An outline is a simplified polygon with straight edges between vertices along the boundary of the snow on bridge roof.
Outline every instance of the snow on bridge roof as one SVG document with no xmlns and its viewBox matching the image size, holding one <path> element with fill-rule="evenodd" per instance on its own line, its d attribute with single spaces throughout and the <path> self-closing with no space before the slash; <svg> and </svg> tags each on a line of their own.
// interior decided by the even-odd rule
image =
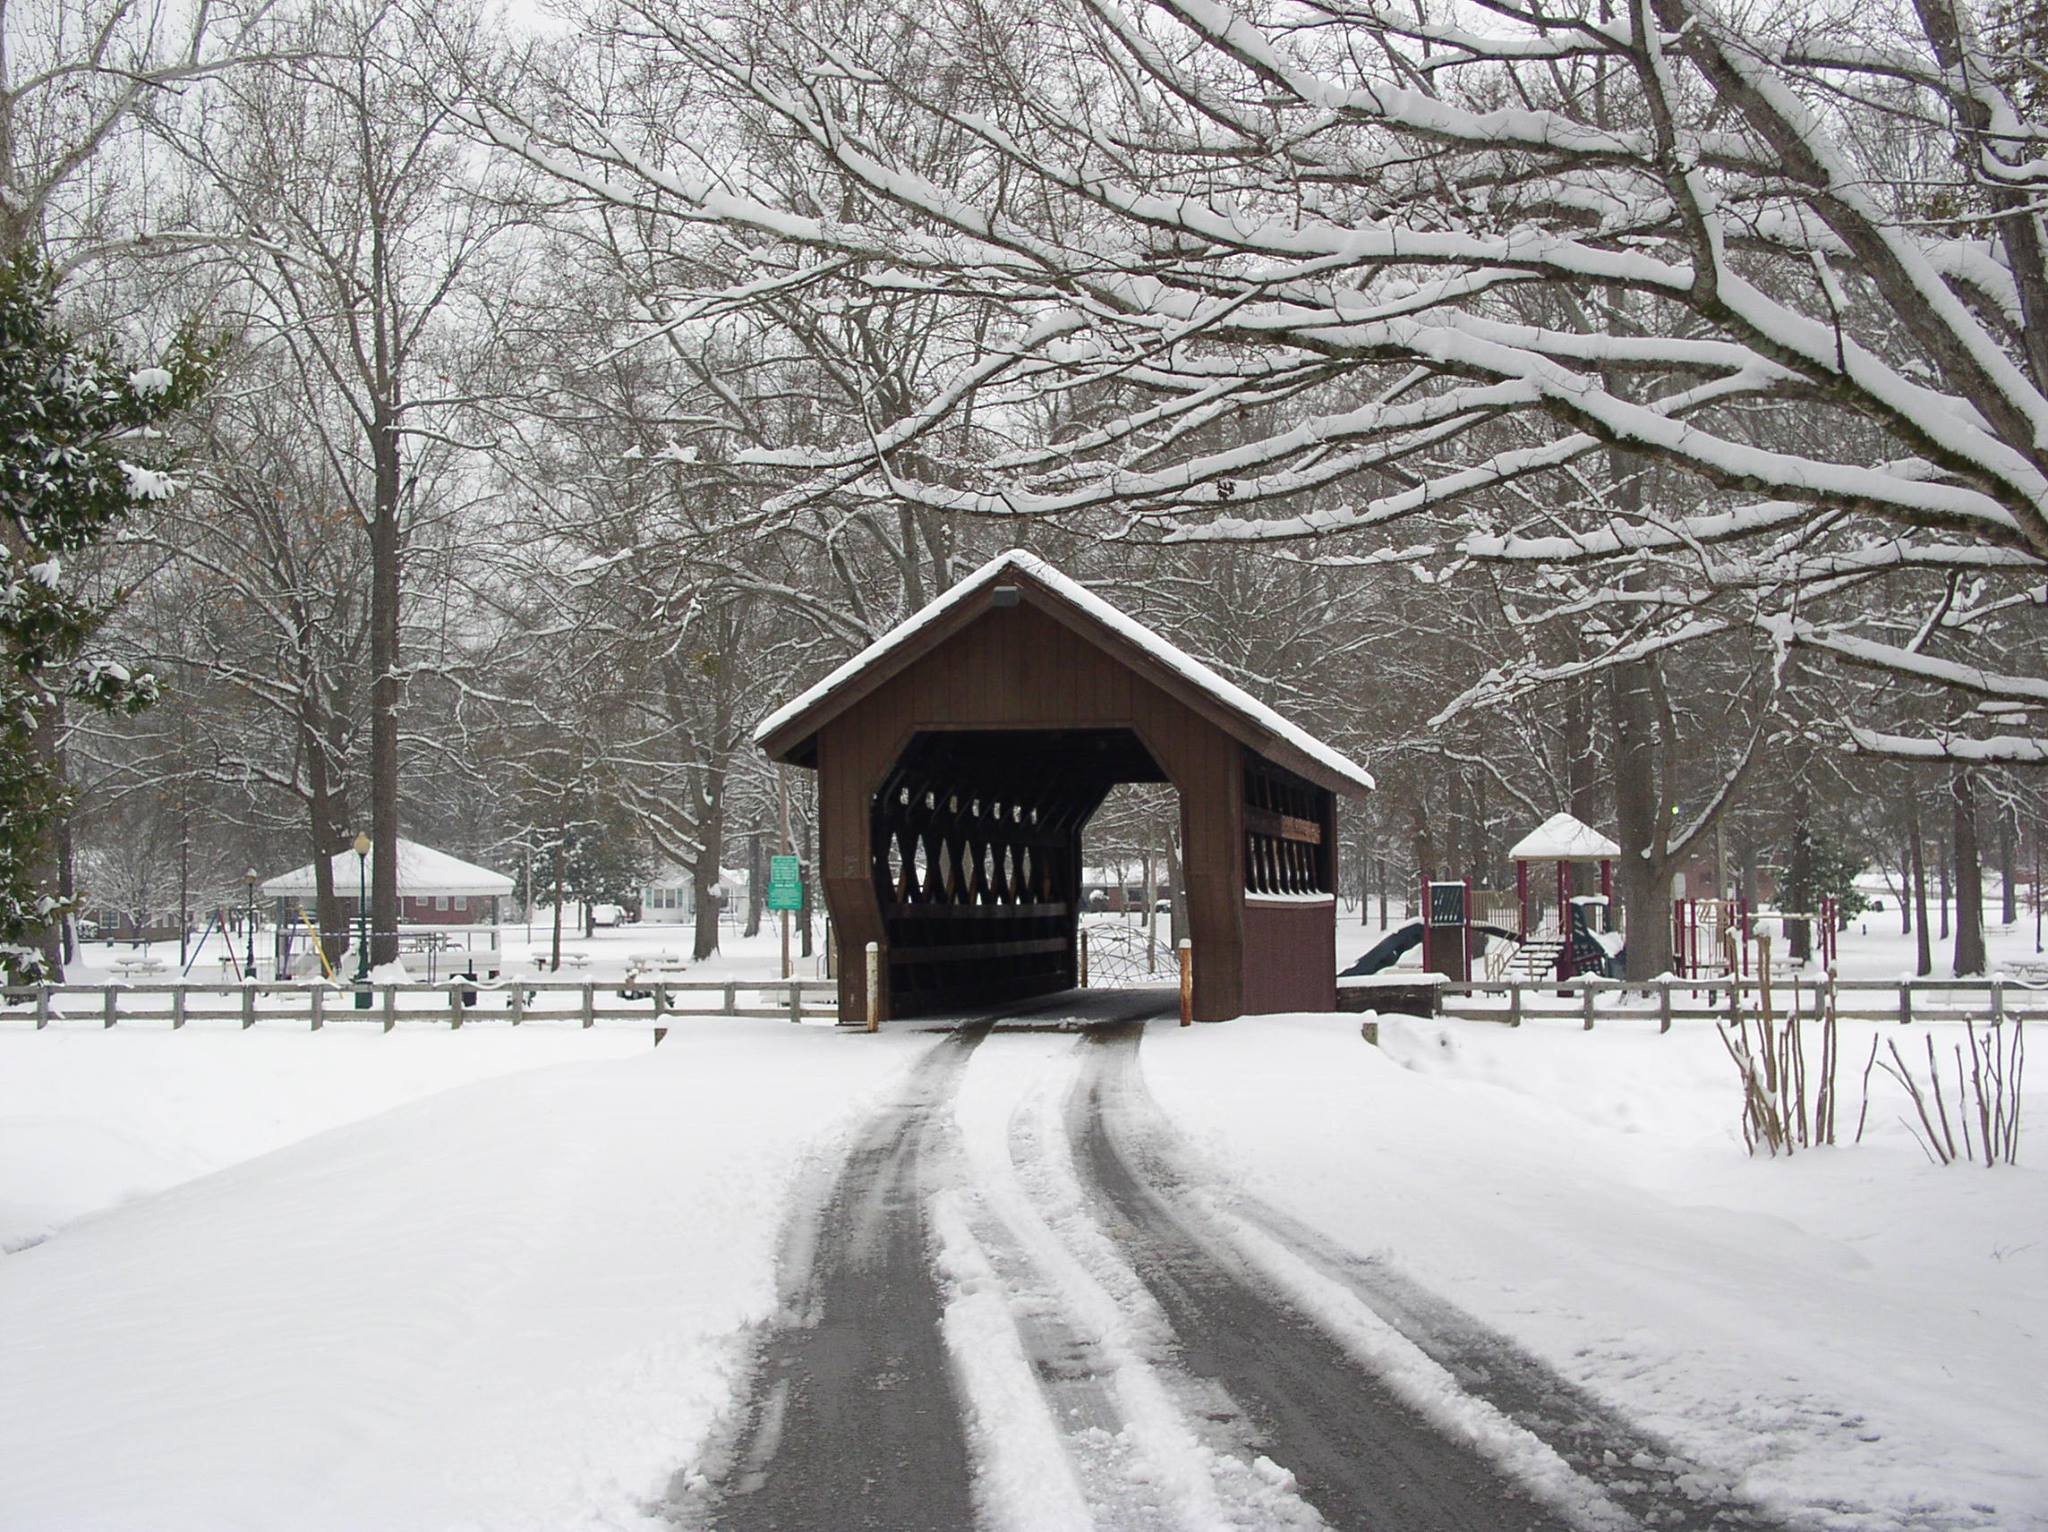
<svg viewBox="0 0 2048 1532">
<path fill-rule="evenodd" d="M 401 837 L 398 842 L 398 892 L 401 897 L 446 896 L 499 896 L 512 894 L 515 884 L 510 877 Z M 312 896 L 315 891 L 315 864 L 310 863 L 262 882 L 258 890 L 265 898 Z M 374 876 L 375 854 L 373 850 L 360 869 L 354 850 L 343 850 L 331 859 L 335 890 L 341 897 L 353 897 L 360 875 Z"/>
<path fill-rule="evenodd" d="M 1168 672 L 1175 681 L 1255 737 L 1247 743 L 1277 743 L 1281 764 L 1303 768 L 1329 786 L 1350 792 L 1370 791 L 1376 785 L 1370 773 L 1132 617 L 1033 554 L 1015 549 L 1002 553 L 824 677 L 813 686 L 760 721 L 752 735 L 757 746 L 783 757 L 798 741 L 790 732 L 799 723 L 807 736 L 865 693 L 855 683 L 866 674 L 884 679 L 929 644 L 945 636 L 936 630 L 951 616 L 968 621 L 970 606 L 1007 576 L 1019 575 Z"/>
<path fill-rule="evenodd" d="M 1521 840 L 1509 852 L 1510 859 L 1517 861 L 1593 861 L 1617 859 L 1621 850 L 1615 842 L 1568 813 L 1557 813 Z"/>
</svg>

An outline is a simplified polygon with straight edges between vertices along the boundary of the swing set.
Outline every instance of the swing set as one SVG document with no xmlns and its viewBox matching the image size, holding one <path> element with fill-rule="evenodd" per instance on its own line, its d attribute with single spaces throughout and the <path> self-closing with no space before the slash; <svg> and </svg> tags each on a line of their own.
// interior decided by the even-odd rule
<svg viewBox="0 0 2048 1532">
<path fill-rule="evenodd" d="M 1743 899 L 1676 899 L 1673 903 L 1673 968 L 1679 978 L 1748 977 L 1751 970 L 1751 946 L 1761 927 L 1776 921 L 1778 930 L 1788 932 L 1794 922 L 1805 922 L 1811 937 L 1808 949 L 1826 971 L 1835 968 L 1838 954 L 1838 905 L 1833 896 L 1822 896 L 1818 912 L 1753 911 Z M 1733 950 L 1736 970 L 1731 970 L 1729 951 Z"/>
</svg>

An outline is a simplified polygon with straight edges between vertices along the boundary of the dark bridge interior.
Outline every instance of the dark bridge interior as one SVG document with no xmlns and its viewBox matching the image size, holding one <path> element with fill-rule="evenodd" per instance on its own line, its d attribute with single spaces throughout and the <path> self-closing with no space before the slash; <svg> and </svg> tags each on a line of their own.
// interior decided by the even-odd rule
<svg viewBox="0 0 2048 1532">
<path fill-rule="evenodd" d="M 886 927 L 890 986 L 895 1015 L 914 1015 L 996 999 L 1044 994 L 1075 985 L 1083 828 L 1113 787 L 1125 782 L 1157 783 L 1169 780 L 1131 729 L 919 731 L 904 750 L 873 800 L 870 842 L 875 884 Z"/>
</svg>

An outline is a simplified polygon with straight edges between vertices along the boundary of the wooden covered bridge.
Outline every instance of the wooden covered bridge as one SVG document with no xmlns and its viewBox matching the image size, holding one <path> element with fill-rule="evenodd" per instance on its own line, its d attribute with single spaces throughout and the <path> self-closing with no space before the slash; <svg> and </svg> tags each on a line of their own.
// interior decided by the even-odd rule
<svg viewBox="0 0 2048 1532">
<path fill-rule="evenodd" d="M 1038 558 L 1016 550 L 999 556 L 759 724 L 754 738 L 772 759 L 819 772 L 821 879 L 838 947 L 841 1019 L 866 1020 L 866 944 L 879 944 L 883 1017 L 922 1014 L 1049 993 L 1076 984 L 1083 827 L 1117 783 L 1170 783 L 1180 795 L 1185 908 L 1193 951 L 1195 1016 L 1335 1008 L 1336 794 L 1361 795 L 1373 786 L 1368 773 Z"/>
</svg>

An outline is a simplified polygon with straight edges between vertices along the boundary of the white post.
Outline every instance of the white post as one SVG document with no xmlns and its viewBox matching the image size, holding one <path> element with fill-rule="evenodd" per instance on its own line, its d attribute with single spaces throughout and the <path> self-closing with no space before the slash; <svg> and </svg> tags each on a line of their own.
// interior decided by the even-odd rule
<svg viewBox="0 0 2048 1532">
<path fill-rule="evenodd" d="M 878 943 L 872 941 L 866 944 L 866 1029 L 873 1033 L 879 1029 L 881 997 L 880 968 L 880 948 Z"/>
</svg>

